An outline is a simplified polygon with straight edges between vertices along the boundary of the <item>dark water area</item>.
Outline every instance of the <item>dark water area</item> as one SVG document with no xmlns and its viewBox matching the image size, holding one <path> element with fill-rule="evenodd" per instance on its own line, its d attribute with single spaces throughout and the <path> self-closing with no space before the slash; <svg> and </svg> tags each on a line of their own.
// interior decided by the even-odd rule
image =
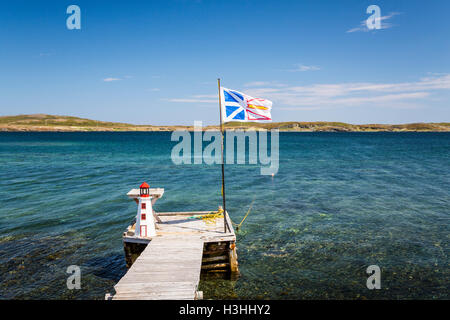
<svg viewBox="0 0 450 320">
<path fill-rule="evenodd" d="M 280 133 L 279 156 L 279 172 L 274 176 L 260 175 L 260 165 L 226 165 L 227 209 L 233 221 L 239 222 L 253 202 L 251 212 L 236 236 L 241 277 L 234 281 L 210 278 L 202 280 L 200 286 L 206 299 L 419 299 L 449 299 L 450 275 L 449 261 L 450 165 L 450 133 L 406 133 Z M 171 151 L 176 144 L 169 133 L 3 133 L 0 137 L 0 299 L 103 299 L 126 271 L 121 235 L 136 213 L 136 204 L 125 196 L 128 191 L 145 180 L 153 187 L 165 187 L 165 196 L 156 203 L 156 211 L 181 211 L 212 210 L 221 204 L 221 173 L 219 165 L 175 165 L 171 159 Z M 79 265 L 82 271 L 81 290 L 68 290 L 66 268 L 71 265 Z M 381 290 L 367 290 L 366 267 L 377 264 L 381 269 Z"/>
</svg>

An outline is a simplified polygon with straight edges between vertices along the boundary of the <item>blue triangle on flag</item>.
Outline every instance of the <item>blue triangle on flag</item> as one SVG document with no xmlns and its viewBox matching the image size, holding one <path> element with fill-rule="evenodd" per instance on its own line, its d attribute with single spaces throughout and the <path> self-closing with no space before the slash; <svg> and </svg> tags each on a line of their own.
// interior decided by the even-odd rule
<svg viewBox="0 0 450 320">
<path fill-rule="evenodd" d="M 245 113 L 243 109 L 242 111 L 237 114 L 233 117 L 233 119 L 240 120 L 245 120 Z"/>
<path fill-rule="evenodd" d="M 226 90 L 222 91 L 224 92 L 225 101 L 228 102 L 234 102 L 239 103 L 236 99 L 231 96 L 233 95 L 230 95 Z"/>
<path fill-rule="evenodd" d="M 241 107 L 230 106 L 226 106 L 226 116 L 228 117 L 239 108 Z"/>
<path fill-rule="evenodd" d="M 231 91 L 230 89 L 231 94 L 232 93 L 240 99 L 243 100 L 245 99 L 242 97 L 243 96 L 238 93 L 234 91 Z"/>
</svg>

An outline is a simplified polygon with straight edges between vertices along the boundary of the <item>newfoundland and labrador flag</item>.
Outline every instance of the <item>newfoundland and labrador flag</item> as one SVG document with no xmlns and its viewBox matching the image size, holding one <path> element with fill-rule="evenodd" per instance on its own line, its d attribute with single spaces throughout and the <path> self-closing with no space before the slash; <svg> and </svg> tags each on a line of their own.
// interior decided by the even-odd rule
<svg viewBox="0 0 450 320">
<path fill-rule="evenodd" d="M 222 114 L 223 122 L 237 121 L 240 122 L 265 122 L 272 121 L 271 114 L 272 102 L 266 99 L 254 98 L 243 93 L 225 88 L 221 86 L 221 96 Z"/>
</svg>

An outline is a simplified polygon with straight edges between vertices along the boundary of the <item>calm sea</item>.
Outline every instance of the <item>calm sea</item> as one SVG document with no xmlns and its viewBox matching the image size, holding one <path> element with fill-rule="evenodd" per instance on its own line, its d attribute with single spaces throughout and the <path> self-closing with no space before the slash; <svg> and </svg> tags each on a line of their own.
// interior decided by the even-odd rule
<svg viewBox="0 0 450 320">
<path fill-rule="evenodd" d="M 450 163 L 450 133 L 280 133 L 280 169 L 274 177 L 260 175 L 260 167 L 256 165 L 231 165 L 226 167 L 228 210 L 233 220 L 239 222 L 253 203 L 250 214 L 238 234 L 238 255 L 242 276 L 236 281 L 209 278 L 201 281 L 205 298 L 276 299 L 383 298 L 406 299 L 416 298 L 435 299 L 449 299 L 450 273 L 449 263 Z M 146 180 L 152 187 L 165 187 L 165 196 L 156 203 L 156 211 L 214 210 L 221 202 L 219 165 L 174 165 L 170 159 L 171 149 L 177 143 L 170 140 L 170 133 L 0 133 L 0 299 L 101 299 L 126 272 L 121 235 L 135 214 L 136 204 L 125 196 L 128 191 Z M 66 289 L 67 269 L 68 265 L 79 265 L 82 271 L 81 290 Z M 377 264 L 381 269 L 381 290 L 367 290 L 366 267 Z"/>
</svg>

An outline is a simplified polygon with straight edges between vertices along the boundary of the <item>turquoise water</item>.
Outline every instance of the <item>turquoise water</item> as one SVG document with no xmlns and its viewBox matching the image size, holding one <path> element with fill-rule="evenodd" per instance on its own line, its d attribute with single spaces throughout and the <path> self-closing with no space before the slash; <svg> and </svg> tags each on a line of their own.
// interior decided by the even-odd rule
<svg viewBox="0 0 450 320">
<path fill-rule="evenodd" d="M 449 265 L 450 153 L 450 133 L 280 133 L 280 170 L 274 177 L 261 175 L 258 165 L 231 165 L 226 167 L 227 183 L 227 208 L 233 220 L 239 222 L 253 201 L 251 213 L 238 234 L 238 255 L 242 276 L 236 281 L 207 278 L 200 283 L 206 298 L 277 299 L 382 298 L 407 299 L 414 298 L 449 299 L 450 273 Z M 152 186 L 165 188 L 165 196 L 156 203 L 156 211 L 212 210 L 220 204 L 220 166 L 194 165 L 174 165 L 169 156 L 176 142 L 170 142 L 170 133 L 0 133 L 0 297 L 4 299 L 102 299 L 126 271 L 121 237 L 122 233 L 135 214 L 136 204 L 125 197 L 127 192 L 145 180 Z M 80 265 L 82 272 L 82 290 L 66 289 L 66 268 L 70 265 Z M 373 263 L 381 267 L 381 290 L 367 290 L 366 285 L 366 268 Z"/>
</svg>

